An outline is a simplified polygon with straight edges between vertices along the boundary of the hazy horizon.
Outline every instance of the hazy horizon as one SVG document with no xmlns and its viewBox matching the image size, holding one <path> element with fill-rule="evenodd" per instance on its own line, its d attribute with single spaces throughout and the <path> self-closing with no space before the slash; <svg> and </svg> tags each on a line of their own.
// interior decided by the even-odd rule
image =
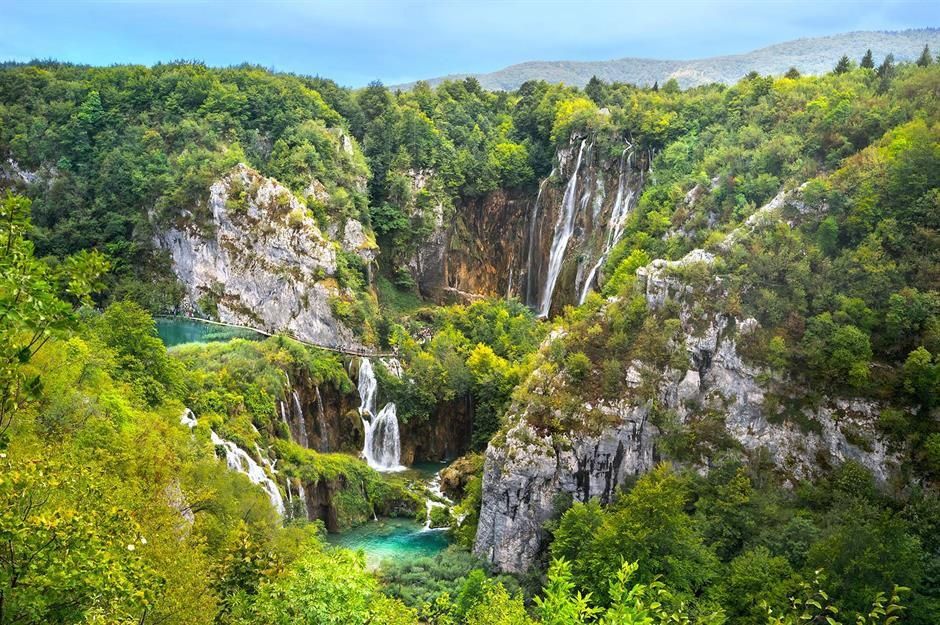
<svg viewBox="0 0 940 625">
<path fill-rule="evenodd" d="M 134 63 L 149 65 L 181 59 L 198 60 L 212 66 L 229 66 L 247 62 L 281 71 L 329 77 L 344 85 L 358 87 L 376 79 L 392 84 L 451 74 L 482 73 L 529 61 L 596 61 L 629 57 L 682 60 L 739 54 L 789 40 L 867 30 L 904 30 L 940 25 L 939 3 L 906 0 L 887 2 L 778 2 L 761 4 L 729 0 L 713 3 L 670 1 L 652 5 L 595 0 L 577 5 L 527 2 L 415 2 L 397 3 L 362 0 L 344 3 L 237 2 L 231 3 L 201 2 L 193 4 L 170 2 L 10 2 L 4 8 L 4 21 L 0 26 L 0 61 L 47 59 L 94 65 Z"/>
</svg>

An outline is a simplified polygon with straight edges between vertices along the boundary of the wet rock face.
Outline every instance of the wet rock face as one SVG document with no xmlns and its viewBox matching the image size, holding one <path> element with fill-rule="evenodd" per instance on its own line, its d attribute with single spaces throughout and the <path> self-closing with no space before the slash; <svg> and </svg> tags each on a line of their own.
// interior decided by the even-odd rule
<svg viewBox="0 0 940 625">
<path fill-rule="evenodd" d="M 644 294 L 649 310 L 655 313 L 668 301 L 677 302 L 683 339 L 675 348 L 685 352 L 686 369 L 655 368 L 637 359 L 627 368 L 618 404 L 593 406 L 586 397 L 580 413 L 567 421 L 584 430 L 542 435 L 529 423 L 530 404 L 516 403 L 509 410 L 510 427 L 491 442 L 486 454 L 481 513 L 474 551 L 501 571 L 524 572 L 534 563 L 544 543 L 543 523 L 553 516 L 555 496 L 566 495 L 579 502 L 595 497 L 606 503 L 627 476 L 649 471 L 657 455 L 655 445 L 658 432 L 647 420 L 650 405 L 674 413 L 682 424 L 720 414 L 730 440 L 742 457 L 760 451 L 786 476 L 799 479 L 815 476 L 823 469 L 852 459 L 869 469 L 878 481 L 886 481 L 899 464 L 898 458 L 878 436 L 876 424 L 883 407 L 871 400 L 854 398 L 825 398 L 810 407 L 801 402 L 807 392 L 790 380 L 780 379 L 744 361 L 737 348 L 738 340 L 759 327 L 755 319 L 737 319 L 721 312 L 705 312 L 695 301 L 719 300 L 726 295 L 717 276 L 709 285 L 694 287 L 678 278 L 672 270 L 695 263 L 711 264 L 713 255 L 697 250 L 677 262 L 656 261 L 638 271 L 637 290 Z M 532 393 L 549 397 L 565 384 L 564 373 L 547 376 L 536 370 Z M 707 472 L 710 459 L 707 453 L 694 464 L 697 469 Z"/>
<path fill-rule="evenodd" d="M 457 458 L 469 449 L 472 433 L 473 411 L 472 405 L 468 399 L 459 399 L 441 404 L 427 420 L 419 423 L 406 422 L 401 424 L 401 462 L 406 465 L 424 461 L 437 462 Z"/>
<path fill-rule="evenodd" d="M 248 325 L 270 332 L 287 331 L 301 339 L 331 345 L 354 345 L 358 343 L 352 331 L 333 317 L 329 301 L 341 292 L 335 280 L 337 243 L 325 235 L 290 191 L 272 179 L 264 177 L 244 165 L 239 165 L 228 175 L 212 185 L 208 205 L 211 220 L 203 232 L 190 223 L 177 225 L 156 235 L 156 244 L 170 253 L 175 272 L 186 289 L 184 308 L 186 312 L 214 317 L 223 322 Z M 347 223 L 339 247 L 346 245 L 370 261 L 372 251 L 362 235 L 362 227 Z"/>
<path fill-rule="evenodd" d="M 551 311 L 560 310 L 564 305 L 578 302 L 588 283 L 594 284 L 599 276 L 599 261 L 613 242 L 615 231 L 630 211 L 643 186 L 648 160 L 646 155 L 637 156 L 625 144 L 620 159 L 600 154 L 591 138 L 573 137 L 571 142 L 557 151 L 553 173 L 533 189 L 499 189 L 478 198 L 464 198 L 456 205 L 453 220 L 437 220 L 437 227 L 409 264 L 414 278 L 423 295 L 442 301 L 467 301 L 486 296 L 513 296 L 536 308 L 544 297 L 553 242 L 557 236 L 567 188 L 574 177 L 570 195 L 573 207 L 572 230 L 563 251 L 561 265 L 553 291 Z M 427 173 L 423 172 L 414 185 L 426 184 Z M 586 144 L 578 166 L 579 146 L 583 140 Z"/>
</svg>

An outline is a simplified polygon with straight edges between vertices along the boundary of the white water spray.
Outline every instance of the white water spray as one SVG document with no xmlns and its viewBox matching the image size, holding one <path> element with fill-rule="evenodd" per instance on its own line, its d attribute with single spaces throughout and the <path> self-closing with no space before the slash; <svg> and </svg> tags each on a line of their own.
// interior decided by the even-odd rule
<svg viewBox="0 0 940 625">
<path fill-rule="evenodd" d="M 302 447 L 307 448 L 309 447 L 309 443 L 305 417 L 304 416 L 301 402 L 297 391 L 293 389 L 292 395 L 295 417 L 299 422 L 300 441 L 299 442 Z"/>
<path fill-rule="evenodd" d="M 445 528 L 431 528 L 431 521 L 432 509 L 440 507 L 446 507 L 453 504 L 451 500 L 443 494 L 441 487 L 441 473 L 439 470 L 427 484 L 427 489 L 433 497 L 429 497 L 426 501 L 426 518 L 424 527 L 424 531 L 430 531 L 433 529 L 447 529 Z"/>
<path fill-rule="evenodd" d="M 396 471 L 405 469 L 400 464 L 400 434 L 395 403 L 388 402 L 377 415 L 375 411 L 376 405 L 377 383 L 371 362 L 366 358 L 360 358 L 358 388 L 361 400 L 360 413 L 364 431 L 364 443 L 362 453 L 370 467 L 380 471 Z"/>
<path fill-rule="evenodd" d="M 548 271 L 539 311 L 540 316 L 547 317 L 550 311 L 552 298 L 567 246 L 573 231 L 575 212 L 575 202 L 577 190 L 577 180 L 587 139 L 583 139 L 580 146 L 576 164 L 566 187 L 562 203 L 562 208 L 555 226 L 554 235 L 550 251 Z M 582 204 L 586 201 L 582 197 Z"/>
<path fill-rule="evenodd" d="M 233 442 L 222 439 L 215 432 L 210 430 L 210 435 L 212 443 L 217 446 L 221 446 L 224 450 L 228 467 L 246 475 L 252 483 L 259 485 L 265 490 L 272 504 L 282 517 L 285 510 L 282 496 L 275 482 L 267 475 L 262 467 L 246 452 L 240 448 Z"/>
<path fill-rule="evenodd" d="M 592 268 L 583 284 L 578 303 L 583 304 L 593 284 L 597 272 L 608 256 L 613 247 L 619 240 L 622 234 L 630 211 L 634 193 L 633 189 L 626 189 L 626 176 L 625 166 L 629 163 L 628 152 L 632 155 L 632 148 L 628 146 L 622 153 L 618 181 L 618 189 L 614 204 L 612 208 L 604 250 L 597 262 Z"/>
<path fill-rule="evenodd" d="M 320 436 L 319 451 L 324 452 L 329 451 L 329 444 L 324 410 L 322 398 L 318 385 L 315 389 L 317 405 L 317 419 Z"/>
</svg>

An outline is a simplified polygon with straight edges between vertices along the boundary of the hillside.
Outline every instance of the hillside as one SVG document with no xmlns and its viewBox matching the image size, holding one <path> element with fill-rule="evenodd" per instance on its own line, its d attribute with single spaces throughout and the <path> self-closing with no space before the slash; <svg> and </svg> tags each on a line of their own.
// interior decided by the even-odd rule
<svg viewBox="0 0 940 625">
<path fill-rule="evenodd" d="M 512 92 L 490 92 L 471 79 L 395 92 L 377 83 L 353 92 L 327 80 L 279 74 L 252 66 L 218 69 L 194 62 L 101 68 L 48 62 L 0 67 L 0 387 L 0 623 L 79 625 L 609 625 L 624 623 L 696 625 L 937 625 L 940 617 L 940 61 L 926 56 L 915 63 L 884 61 L 802 76 L 749 75 L 733 84 L 683 90 L 594 81 L 585 89 L 536 81 Z M 221 337 L 220 325 L 250 326 L 272 336 Z M 438 545 L 419 558 L 414 542 Z M 377 546 L 390 554 L 368 568 Z"/>
<path fill-rule="evenodd" d="M 926 43 L 933 50 L 940 50 L 940 28 L 928 28 L 896 32 L 880 31 L 863 31 L 789 41 L 741 54 L 690 60 L 669 60 L 628 57 L 604 61 L 533 61 L 516 64 L 493 72 L 481 74 L 461 74 L 432 78 L 426 81 L 431 85 L 472 76 L 478 79 L 483 87 L 489 90 L 513 90 L 530 79 L 583 87 L 593 75 L 607 82 L 622 82 L 648 86 L 675 78 L 683 88 L 712 83 L 733 84 L 752 70 L 762 74 L 781 75 L 794 66 L 803 74 L 820 74 L 831 70 L 835 60 L 846 54 L 857 62 L 869 47 L 878 61 L 891 52 L 898 61 L 916 59 Z M 397 87 L 409 90 L 415 83 L 408 83 Z"/>
</svg>

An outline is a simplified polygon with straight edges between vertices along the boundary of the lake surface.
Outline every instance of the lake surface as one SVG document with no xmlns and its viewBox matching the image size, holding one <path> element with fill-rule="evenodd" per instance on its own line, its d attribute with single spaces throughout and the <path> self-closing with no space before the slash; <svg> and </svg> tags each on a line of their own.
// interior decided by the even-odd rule
<svg viewBox="0 0 940 625">
<path fill-rule="evenodd" d="M 368 568 L 374 569 L 386 561 L 406 562 L 425 557 L 433 556 L 447 548 L 450 542 L 445 529 L 425 529 L 424 524 L 411 519 L 393 518 L 382 518 L 337 534 L 327 535 L 327 542 L 353 550 L 362 550 L 365 554 Z M 442 462 L 418 462 L 399 474 L 418 481 L 427 482 L 449 463 Z"/>
<path fill-rule="evenodd" d="M 168 348 L 187 343 L 203 343 L 215 341 L 226 341 L 234 338 L 259 339 L 265 338 L 258 333 L 251 330 L 239 328 L 233 328 L 181 317 L 159 317 L 155 319 L 158 335 Z"/>
<path fill-rule="evenodd" d="M 380 519 L 341 533 L 327 536 L 327 542 L 353 550 L 364 550 L 368 568 L 373 569 L 378 567 L 382 562 L 394 560 L 400 562 L 433 556 L 442 551 L 450 544 L 444 530 L 425 530 L 422 524 L 410 519 Z"/>
</svg>

